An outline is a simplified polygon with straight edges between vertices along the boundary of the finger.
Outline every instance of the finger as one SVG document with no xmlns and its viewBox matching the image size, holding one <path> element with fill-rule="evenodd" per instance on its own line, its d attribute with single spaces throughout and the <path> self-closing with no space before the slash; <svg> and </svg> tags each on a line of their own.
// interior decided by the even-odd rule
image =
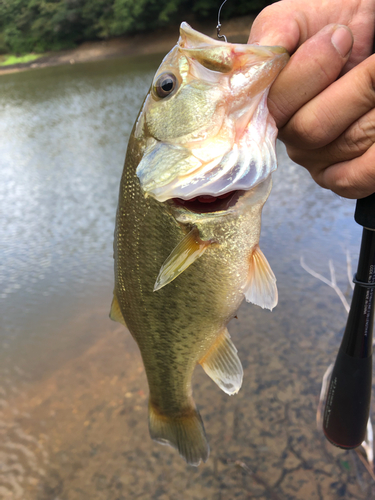
<svg viewBox="0 0 375 500">
<path fill-rule="evenodd" d="M 352 160 L 339 163 L 328 167 L 313 175 L 314 180 L 323 187 L 331 190 L 341 196 L 348 198 L 358 199 L 369 195 L 375 192 L 375 145 L 372 145 L 363 155 Z"/>
<path fill-rule="evenodd" d="M 292 4 L 285 2 L 278 2 L 267 7 L 257 16 L 252 25 L 249 37 L 248 43 L 252 44 L 257 43 L 260 45 L 279 45 L 285 47 L 288 52 L 292 53 L 302 41 L 306 39 L 303 35 L 305 24 L 303 18 L 304 15 L 303 10 L 299 11 L 297 9 L 292 12 Z"/>
<path fill-rule="evenodd" d="M 283 127 L 290 118 L 305 104 L 325 89 L 336 80 L 349 57 L 353 42 L 352 34 L 347 27 L 333 24 L 323 28 L 320 32 L 305 42 L 294 54 L 271 88 L 268 100 L 268 107 L 279 128 Z"/>
<path fill-rule="evenodd" d="M 315 149 L 325 146 L 339 137 L 342 133 L 362 116 L 375 107 L 375 54 L 354 68 L 299 109 L 280 132 L 279 137 L 285 142 L 293 146 L 303 149 Z"/>
<path fill-rule="evenodd" d="M 294 51 L 309 38 L 313 36 L 326 25 L 333 23 L 348 26 L 355 35 L 355 41 L 353 50 L 343 71 L 347 71 L 370 55 L 374 33 L 375 15 L 373 0 L 357 1 L 359 0 L 329 0 L 329 2 L 323 2 L 317 8 L 317 3 L 310 0 L 284 0 L 280 2 L 276 2 L 262 10 L 252 25 L 248 43 L 257 43 L 261 45 L 280 45 L 286 48 L 291 55 Z"/>
<path fill-rule="evenodd" d="M 321 171 L 333 164 L 351 160 L 363 155 L 375 142 L 375 109 L 372 109 L 353 124 L 340 136 L 336 140 L 324 147 L 309 151 L 291 146 L 288 147 L 288 153 L 293 161 L 307 168 L 311 173 L 316 172 L 315 176 Z"/>
</svg>

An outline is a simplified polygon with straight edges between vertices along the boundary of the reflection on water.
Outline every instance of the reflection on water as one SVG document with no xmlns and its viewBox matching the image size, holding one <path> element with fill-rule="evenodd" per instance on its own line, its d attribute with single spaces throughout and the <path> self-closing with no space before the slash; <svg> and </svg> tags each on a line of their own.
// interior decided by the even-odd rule
<svg viewBox="0 0 375 500">
<path fill-rule="evenodd" d="M 0 297 L 5 305 L 1 320 L 0 344 L 6 349 L 17 348 L 29 359 L 29 350 L 53 349 L 50 330 L 59 330 L 58 348 L 67 348 L 70 341 L 77 343 L 77 333 L 63 330 L 62 325 L 68 327 L 73 308 L 76 313 L 88 307 L 98 290 L 107 291 L 112 281 L 112 246 L 113 224 L 117 201 L 118 179 L 121 172 L 127 139 L 140 103 L 148 87 L 153 70 L 159 61 L 146 59 L 135 68 L 134 63 L 126 61 L 57 68 L 6 76 L 0 80 L 0 138 L 1 157 L 0 210 L 0 233 L 1 251 L 0 274 L 2 286 Z M 42 361 L 33 357 L 37 366 Z"/>
<path fill-rule="evenodd" d="M 292 163 L 279 144 L 280 167 L 274 177 L 274 189 L 264 211 L 261 245 L 277 276 L 280 296 L 279 305 L 272 313 L 244 304 L 229 327 L 245 370 L 243 389 L 230 399 L 198 368 L 194 376 L 194 395 L 203 415 L 212 452 L 208 463 L 196 469 L 187 466 L 171 449 L 152 443 L 147 434 L 147 386 L 142 363 L 134 342 L 121 326 L 108 321 L 113 281 L 112 243 L 118 186 L 130 130 L 160 58 L 143 58 L 135 61 L 127 59 L 47 69 L 4 76 L 0 78 L 0 348 L 0 498 L 28 500 L 131 499 L 301 499 L 370 498 L 374 491 L 365 470 L 352 453 L 343 452 L 330 446 L 315 429 L 315 414 L 322 377 L 338 346 L 339 332 L 345 322 L 345 311 L 333 291 L 307 274 L 299 265 L 300 256 L 317 271 L 328 276 L 328 258 L 334 259 L 340 288 L 347 291 L 345 252 L 348 248 L 356 262 L 361 230 L 353 221 L 354 203 L 317 188 L 304 170 Z"/>
</svg>

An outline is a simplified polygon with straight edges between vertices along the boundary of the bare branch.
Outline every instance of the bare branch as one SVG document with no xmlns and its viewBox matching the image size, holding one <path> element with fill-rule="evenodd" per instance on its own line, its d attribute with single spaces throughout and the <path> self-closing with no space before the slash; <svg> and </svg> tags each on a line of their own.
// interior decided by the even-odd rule
<svg viewBox="0 0 375 500">
<path fill-rule="evenodd" d="M 313 270 L 306 265 L 302 256 L 300 259 L 300 264 L 309 274 L 318 279 L 332 288 L 333 288 L 336 293 L 340 299 L 347 313 L 349 313 L 350 306 L 345 297 L 337 285 L 335 275 L 333 264 L 330 259 L 329 264 L 331 275 L 331 282 L 326 278 Z"/>
<path fill-rule="evenodd" d="M 372 471 L 374 470 L 374 464 L 373 433 L 373 429 L 371 421 L 371 420 L 370 416 L 367 425 L 367 429 L 366 436 L 364 441 L 361 445 L 363 448 L 366 454 L 369 465 L 370 466 Z"/>
<path fill-rule="evenodd" d="M 322 430 L 323 426 L 323 414 L 322 410 L 324 402 L 328 384 L 332 373 L 333 368 L 333 364 L 334 363 L 330 364 L 325 373 L 322 380 L 322 385 L 319 400 L 316 416 L 316 420 L 317 428 L 318 430 Z"/>
<path fill-rule="evenodd" d="M 347 273 L 349 284 L 350 285 L 352 290 L 354 290 L 353 275 L 351 263 L 351 258 L 349 250 L 346 251 L 347 267 Z"/>
<path fill-rule="evenodd" d="M 332 259 L 330 259 L 329 262 L 329 266 L 331 277 L 331 283 L 333 288 L 337 285 L 335 273 L 335 271 Z"/>
<path fill-rule="evenodd" d="M 372 479 L 375 481 L 375 475 L 373 469 L 369 464 L 366 459 L 361 453 L 359 448 L 357 448 L 353 451 L 356 451 L 357 455 L 360 459 L 364 465 L 366 469 L 369 473 Z"/>
</svg>

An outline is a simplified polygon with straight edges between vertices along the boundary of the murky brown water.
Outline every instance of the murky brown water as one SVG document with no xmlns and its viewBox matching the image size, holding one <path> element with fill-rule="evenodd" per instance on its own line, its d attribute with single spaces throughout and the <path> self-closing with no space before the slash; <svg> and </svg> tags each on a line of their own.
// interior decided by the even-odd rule
<svg viewBox="0 0 375 500">
<path fill-rule="evenodd" d="M 274 178 L 274 189 L 264 211 L 261 245 L 278 279 L 280 305 L 271 313 L 245 303 L 229 328 L 245 368 L 243 388 L 237 396 L 227 397 L 198 367 L 194 376 L 194 395 L 204 420 L 211 448 L 209 461 L 197 469 L 187 466 L 174 450 L 150 441 L 147 426 L 147 385 L 141 360 L 135 343 L 123 327 L 108 320 L 113 282 L 112 241 L 118 186 L 130 130 L 159 59 L 146 57 L 135 60 L 116 60 L 7 75 L 0 78 L 0 459 L 0 498 L 16 500 L 110 500 L 157 499 L 161 500 L 304 499 L 369 499 L 375 495 L 374 485 L 354 452 L 343 452 L 329 445 L 316 428 L 315 417 L 322 376 L 335 355 L 347 314 L 333 291 L 300 268 L 300 256 L 317 271 L 328 276 L 328 260 L 333 258 L 340 287 L 349 294 L 345 250 L 349 249 L 355 267 L 361 230 L 353 221 L 354 204 L 316 187 L 304 170 L 289 161 L 281 145 L 279 149 L 280 167 Z"/>
</svg>

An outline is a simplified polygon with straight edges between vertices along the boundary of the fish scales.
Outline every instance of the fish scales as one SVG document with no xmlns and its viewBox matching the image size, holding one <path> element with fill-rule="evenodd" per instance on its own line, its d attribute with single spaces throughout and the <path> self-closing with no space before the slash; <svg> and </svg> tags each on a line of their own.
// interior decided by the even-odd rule
<svg viewBox="0 0 375 500">
<path fill-rule="evenodd" d="M 262 207 L 271 190 L 271 176 L 262 174 L 262 170 L 272 170 L 274 165 L 255 165 L 256 159 L 241 151 L 246 158 L 238 161 L 219 198 L 209 187 L 198 187 L 199 197 L 194 196 L 200 180 L 191 179 L 191 193 L 182 198 L 173 194 L 180 189 L 181 179 L 175 164 L 182 147 L 185 161 L 190 161 L 192 145 L 210 149 L 210 129 L 219 134 L 224 125 L 210 121 L 228 119 L 227 103 L 216 100 L 216 105 L 200 114 L 199 103 L 209 107 L 207 95 L 199 96 L 195 90 L 215 96 L 219 91 L 215 81 L 220 73 L 220 55 L 215 50 L 223 45 L 202 35 L 183 23 L 179 45 L 165 58 L 154 80 L 164 78 L 160 94 L 169 98 L 162 101 L 162 115 L 158 115 L 159 103 L 154 89 L 147 96 L 130 138 L 121 182 L 114 243 L 115 273 L 115 286 L 111 317 L 126 325 L 139 346 L 149 385 L 149 422 L 151 438 L 176 448 L 189 464 L 197 465 L 208 457 L 209 450 L 202 421 L 192 398 L 191 378 L 196 365 L 200 363 L 211 378 L 228 394 L 236 394 L 242 382 L 242 367 L 226 328 L 245 296 L 263 307 L 272 307 L 277 299 L 274 276 L 258 247 Z M 190 88 L 186 70 L 188 60 L 182 49 L 207 46 L 214 48 L 202 63 L 204 83 L 196 79 L 199 68 L 194 57 Z M 246 176 L 251 170 L 251 164 L 261 172 L 259 179 L 245 190 L 237 190 L 231 183 L 241 167 Z M 212 181 L 221 176 L 224 162 L 215 160 L 218 169 L 210 174 L 206 158 L 203 167 Z M 189 92 L 193 88 L 192 106 L 182 119 L 174 111 L 182 112 L 181 99 L 186 107 L 189 100 L 182 94 Z M 191 173 L 181 176 L 186 190 L 196 161 L 193 157 Z M 228 134 L 228 141 L 247 130 L 245 122 L 239 131 Z M 150 178 L 159 191 L 148 190 L 144 187 Z M 230 60 L 228 55 L 223 63 L 222 72 L 227 74 Z M 181 86 L 170 98 L 168 93 L 176 82 Z M 286 52 L 276 48 L 276 55 L 267 53 L 270 59 Z M 166 148 L 159 160 L 157 156 L 160 147 Z M 166 116 L 169 121 L 164 127 L 159 124 Z M 241 46 L 233 45 L 243 58 Z M 173 163 L 166 169 L 173 150 Z M 226 90 L 229 84 L 225 81 L 221 87 Z M 234 95 L 232 101 L 238 103 L 238 96 Z M 274 73 L 273 80 L 285 62 Z M 164 174 L 167 184 L 160 181 Z M 206 69 L 214 65 L 214 71 Z M 254 103 L 248 107 L 255 110 Z M 274 127 L 270 132 L 275 137 Z"/>
<path fill-rule="evenodd" d="M 243 230 L 248 238 L 249 228 L 245 217 L 241 228 L 236 219 L 228 220 L 217 232 L 215 223 L 202 227 L 202 236 L 208 239 L 213 236 L 224 243 L 220 249 L 208 251 L 195 263 L 195 269 L 188 269 L 176 280 L 156 293 L 153 286 L 161 265 L 181 239 L 181 227 L 177 224 L 167 208 L 151 198 L 144 198 L 133 166 L 125 165 L 126 179 L 122 184 L 119 204 L 121 208 L 117 226 L 116 267 L 117 297 L 126 312 L 126 323 L 140 347 L 147 373 L 152 373 L 149 378 L 150 392 L 162 401 L 157 406 L 173 407 L 175 401 L 190 401 L 190 378 L 197 362 L 215 340 L 217 333 L 233 316 L 233 311 L 237 309 L 243 298 L 241 271 L 247 273 L 248 263 L 248 249 L 242 246 Z M 178 369 L 179 363 L 189 368 L 183 370 L 182 379 L 178 380 L 174 370 Z M 174 343 L 170 342 L 170 335 L 179 340 Z M 155 369 L 161 363 L 162 375 Z M 193 346 L 196 350 L 192 358 L 191 351 Z M 254 241 L 260 236 L 256 230 Z M 140 268 L 144 277 L 140 280 Z M 133 175 L 128 174 L 133 168 Z M 242 268 L 237 264 L 242 261 Z M 196 276 L 204 277 L 204 281 Z M 183 393 L 180 388 L 186 388 Z"/>
</svg>

